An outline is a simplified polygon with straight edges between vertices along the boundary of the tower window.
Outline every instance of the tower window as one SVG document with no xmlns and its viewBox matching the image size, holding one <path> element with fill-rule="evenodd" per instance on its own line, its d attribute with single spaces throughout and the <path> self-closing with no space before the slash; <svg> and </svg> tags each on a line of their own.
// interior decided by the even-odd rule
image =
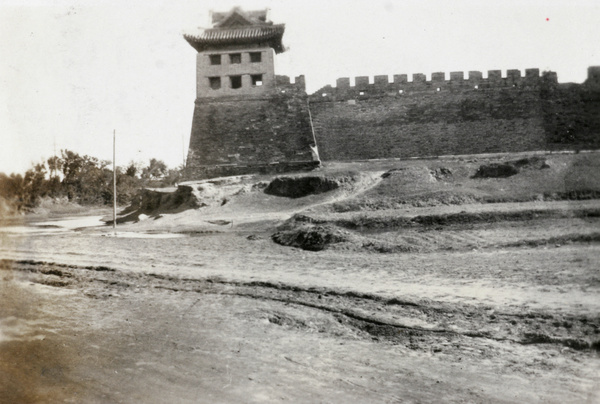
<svg viewBox="0 0 600 404">
<path fill-rule="evenodd" d="M 262 56 L 261 52 L 251 52 L 250 55 L 250 59 L 251 63 L 260 63 L 262 60 Z"/>
<path fill-rule="evenodd" d="M 221 55 L 209 55 L 210 60 L 210 64 L 213 65 L 221 65 Z"/>
<path fill-rule="evenodd" d="M 239 53 L 231 53 L 233 54 L 229 54 L 230 62 L 232 64 L 240 64 L 241 62 L 241 54 Z"/>
<path fill-rule="evenodd" d="M 251 75 L 252 85 L 255 86 L 262 86 L 263 84 L 262 74 L 257 74 L 255 75 Z"/>
<path fill-rule="evenodd" d="M 221 88 L 221 78 L 219 77 L 209 77 L 209 84 L 211 89 L 216 90 Z"/>
<path fill-rule="evenodd" d="M 242 77 L 238 75 L 236 76 L 230 76 L 231 88 L 233 89 L 237 89 L 242 87 Z"/>
</svg>

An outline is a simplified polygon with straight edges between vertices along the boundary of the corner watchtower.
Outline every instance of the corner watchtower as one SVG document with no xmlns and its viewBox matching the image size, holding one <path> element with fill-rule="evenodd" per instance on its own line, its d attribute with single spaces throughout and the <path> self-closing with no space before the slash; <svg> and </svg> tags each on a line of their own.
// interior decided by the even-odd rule
<svg viewBox="0 0 600 404">
<path fill-rule="evenodd" d="M 285 30 L 284 24 L 274 24 L 268 20 L 267 10 L 244 11 L 237 7 L 228 12 L 216 12 L 211 14 L 212 28 L 184 33 L 184 39 L 197 51 L 196 76 L 196 96 L 188 156 L 186 166 L 186 177 L 190 180 L 242 174 L 283 172 L 313 169 L 320 164 L 310 121 L 304 76 L 297 77 L 292 85 L 288 76 L 276 76 L 274 69 L 274 55 L 285 51 L 281 41 Z"/>
<path fill-rule="evenodd" d="M 212 28 L 184 34 L 184 38 L 197 50 L 197 98 L 243 95 L 260 95 L 275 89 L 274 54 L 283 52 L 282 38 L 285 28 L 285 24 L 274 24 L 268 20 L 267 10 L 253 11 L 244 11 L 237 7 L 226 13 L 220 12 L 212 12 Z"/>
</svg>

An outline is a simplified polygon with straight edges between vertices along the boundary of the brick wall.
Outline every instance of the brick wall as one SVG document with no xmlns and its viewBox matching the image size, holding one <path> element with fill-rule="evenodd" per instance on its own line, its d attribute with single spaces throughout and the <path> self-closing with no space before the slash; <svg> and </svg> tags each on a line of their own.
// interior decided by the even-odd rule
<svg viewBox="0 0 600 404">
<path fill-rule="evenodd" d="M 567 148 L 584 149 L 593 149 L 600 148 L 600 84 L 588 79 L 584 85 L 572 84 L 563 84 L 546 88 L 542 93 L 544 117 L 544 127 L 546 132 L 548 149 L 563 149 Z"/>
<path fill-rule="evenodd" d="M 314 142 L 311 129 L 306 95 L 302 78 L 298 78 L 296 84 L 289 84 L 289 79 L 278 77 L 276 91 L 263 96 L 251 96 L 208 98 L 196 99 L 186 171 L 186 177 L 195 179 L 219 176 L 261 172 L 281 172 L 290 170 L 314 168 L 319 162 L 314 160 L 310 147 Z"/>
<path fill-rule="evenodd" d="M 196 71 L 197 83 L 197 98 L 265 94 L 271 92 L 275 86 L 274 63 L 273 50 L 269 47 L 257 45 L 253 47 L 247 46 L 243 48 L 235 47 L 214 51 L 198 52 L 197 57 Z M 241 76 L 242 86 L 236 89 L 231 88 L 230 77 L 237 75 Z M 216 89 L 210 88 L 209 77 L 221 79 L 220 88 Z M 261 75 L 262 81 L 261 86 L 253 86 L 250 75 Z M 232 64 L 229 57 L 232 53 L 241 56 L 239 63 Z M 250 53 L 261 53 L 260 62 L 252 62 Z M 210 56 L 219 56 L 220 64 L 211 66 Z"/>
<path fill-rule="evenodd" d="M 354 94 L 355 98 L 328 96 L 323 97 L 321 93 L 312 96 L 310 105 L 321 157 L 323 161 L 404 157 L 539 150 L 545 147 L 542 107 L 539 90 L 529 87 L 481 88 L 470 87 L 455 91 L 433 88 L 422 91 L 369 92 Z"/>
<path fill-rule="evenodd" d="M 318 165 L 309 148 L 314 142 L 310 124 L 309 105 L 321 160 L 350 160 L 563 149 L 600 148 L 600 68 L 593 68 L 585 84 L 558 84 L 556 74 L 551 72 L 540 75 L 538 69 L 527 69 L 524 77 L 516 70 L 508 70 L 505 78 L 500 71 L 489 71 L 486 79 L 480 72 L 472 71 L 466 79 L 461 72 L 451 72 L 448 81 L 443 73 L 434 73 L 428 82 L 424 74 L 414 74 L 410 83 L 405 75 L 395 75 L 390 83 L 387 76 L 375 76 L 372 83 L 368 77 L 357 77 L 352 87 L 348 78 L 338 79 L 335 87 L 326 86 L 308 97 L 305 92 L 304 76 L 297 77 L 293 85 L 286 76 L 275 76 L 275 88 L 265 95 L 254 95 L 201 98 L 196 100 L 187 166 L 188 178 L 203 178 L 250 173 L 268 173 L 310 169 Z"/>
</svg>

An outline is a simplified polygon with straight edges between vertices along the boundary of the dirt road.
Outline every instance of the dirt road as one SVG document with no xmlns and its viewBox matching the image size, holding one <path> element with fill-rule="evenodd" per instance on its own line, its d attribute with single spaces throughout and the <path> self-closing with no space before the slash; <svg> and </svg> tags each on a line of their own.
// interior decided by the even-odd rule
<svg viewBox="0 0 600 404">
<path fill-rule="evenodd" d="M 2 322 L 0 395 L 8 402 L 312 402 L 598 402 L 599 362 L 598 274 L 593 264 L 600 258 L 600 248 L 593 244 L 483 251 L 446 252 L 435 254 L 371 254 L 329 251 L 314 253 L 274 245 L 267 234 L 213 234 L 173 239 L 112 238 L 91 232 L 26 237 L 1 253 L 15 260 L 3 261 L 0 317 Z"/>
</svg>

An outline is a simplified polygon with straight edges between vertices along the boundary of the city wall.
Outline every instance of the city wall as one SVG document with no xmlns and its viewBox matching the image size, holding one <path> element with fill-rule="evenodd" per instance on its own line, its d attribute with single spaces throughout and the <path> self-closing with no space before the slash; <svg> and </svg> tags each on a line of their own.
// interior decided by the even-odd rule
<svg viewBox="0 0 600 404">
<path fill-rule="evenodd" d="M 510 70 L 504 79 L 498 71 L 489 71 L 485 80 L 481 72 L 470 72 L 466 79 L 462 72 L 451 73 L 448 81 L 443 73 L 433 73 L 428 82 L 423 74 L 414 74 L 409 82 L 407 75 L 395 75 L 390 83 L 387 76 L 375 76 L 371 84 L 368 77 L 355 77 L 355 86 L 350 86 L 350 80 L 346 78 L 337 79 L 336 87 L 326 86 L 310 96 L 310 105 L 321 157 L 325 160 L 345 160 L 429 156 L 535 150 L 543 149 L 545 142 L 541 101 L 539 95 L 540 76 L 538 70 L 530 68 L 522 78 L 519 71 Z"/>
<path fill-rule="evenodd" d="M 595 85 L 600 83 L 600 69 L 591 67 L 585 84 L 558 85 L 556 73 L 550 72 L 540 75 L 539 69 L 527 69 L 523 76 L 519 70 L 508 70 L 505 77 L 497 70 L 488 71 L 486 79 L 479 71 L 470 71 L 467 77 L 461 72 L 451 72 L 448 77 L 443 73 L 433 73 L 429 81 L 424 74 L 413 74 L 410 82 L 407 75 L 394 75 L 391 81 L 388 76 L 356 77 L 352 87 L 349 78 L 338 78 L 335 87 L 327 85 L 308 97 L 320 154 L 323 160 L 347 160 L 430 156 L 600 147 L 600 93 Z"/>
<path fill-rule="evenodd" d="M 269 173 L 312 169 L 320 163 L 312 149 L 316 142 L 321 161 L 336 161 L 525 151 L 595 149 L 600 148 L 600 67 L 591 67 L 584 84 L 559 84 L 555 72 L 540 74 L 539 69 L 526 69 L 524 76 L 517 70 L 508 70 L 504 78 L 500 71 L 488 71 L 486 79 L 481 72 L 472 71 L 465 77 L 462 72 L 433 73 L 429 81 L 424 74 L 404 75 L 394 75 L 390 81 L 387 76 L 356 77 L 352 86 L 348 77 L 338 79 L 335 86 L 326 86 L 311 95 L 306 95 L 304 76 L 296 77 L 293 84 L 287 76 L 276 76 L 276 87 L 266 94 L 200 98 L 196 99 L 187 166 L 187 176 L 194 179 L 251 173 Z"/>
</svg>

